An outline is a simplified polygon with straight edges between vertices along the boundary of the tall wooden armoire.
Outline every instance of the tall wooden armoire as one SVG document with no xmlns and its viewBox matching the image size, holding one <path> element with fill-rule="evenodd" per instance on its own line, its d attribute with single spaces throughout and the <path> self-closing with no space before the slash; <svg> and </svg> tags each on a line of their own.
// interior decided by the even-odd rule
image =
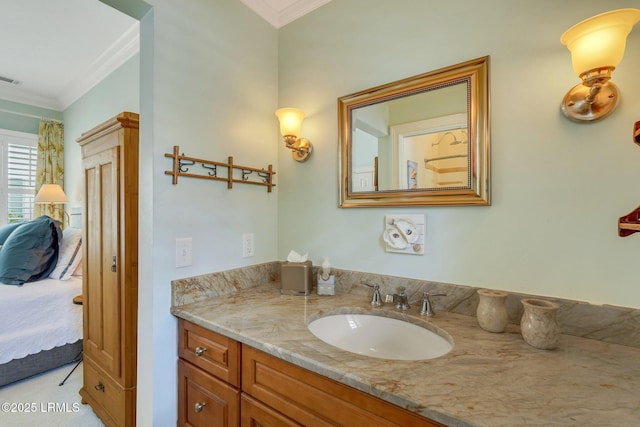
<svg viewBox="0 0 640 427">
<path fill-rule="evenodd" d="M 84 133 L 77 140 L 81 147 L 84 176 L 83 305 L 83 322 L 84 382 L 80 393 L 83 403 L 88 403 L 106 426 L 134 426 L 136 405 L 137 319 L 138 237 L 138 153 L 139 117 L 137 113 L 124 112 Z"/>
</svg>

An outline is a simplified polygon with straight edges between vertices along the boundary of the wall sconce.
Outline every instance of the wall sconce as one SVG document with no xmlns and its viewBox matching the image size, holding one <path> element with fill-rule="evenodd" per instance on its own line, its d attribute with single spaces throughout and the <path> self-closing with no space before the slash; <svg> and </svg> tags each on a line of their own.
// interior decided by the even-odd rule
<svg viewBox="0 0 640 427">
<path fill-rule="evenodd" d="M 598 120 L 611 113 L 617 104 L 619 97 L 618 87 L 610 81 L 612 72 L 621 61 L 624 54 L 626 39 L 632 28 L 640 19 L 640 10 L 628 8 L 615 10 L 600 14 L 585 20 L 573 26 L 563 34 L 560 40 L 571 51 L 573 68 L 583 82 L 574 87 L 565 95 L 561 107 L 562 111 L 569 119 L 580 122 Z"/>
<path fill-rule="evenodd" d="M 311 155 L 313 146 L 309 140 L 300 137 L 300 133 L 302 121 L 306 114 L 301 110 L 293 108 L 280 108 L 274 112 L 279 120 L 280 126 L 280 130 L 287 148 L 292 149 L 292 157 L 299 162 L 305 162 Z"/>
</svg>

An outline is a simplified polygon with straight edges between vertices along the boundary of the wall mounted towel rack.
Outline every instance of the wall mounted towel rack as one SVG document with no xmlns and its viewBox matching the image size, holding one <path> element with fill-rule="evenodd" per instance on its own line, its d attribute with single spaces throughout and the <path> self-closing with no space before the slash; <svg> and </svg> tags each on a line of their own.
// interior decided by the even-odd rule
<svg viewBox="0 0 640 427">
<path fill-rule="evenodd" d="M 618 228 L 619 236 L 624 237 L 640 231 L 640 206 L 634 210 L 627 215 L 619 218 L 618 224 Z M 633 131 L 633 139 L 636 144 L 640 145 L 640 121 L 635 123 Z"/>
<path fill-rule="evenodd" d="M 228 157 L 228 162 L 226 163 L 191 157 L 180 154 L 179 146 L 173 146 L 173 153 L 165 153 L 165 157 L 173 159 L 173 166 L 171 171 L 165 171 L 165 175 L 172 175 L 172 182 L 175 186 L 178 182 L 178 177 L 184 177 L 206 179 L 227 182 L 227 188 L 232 189 L 234 183 L 266 186 L 268 192 L 272 192 L 272 188 L 276 186 L 273 182 L 273 176 L 277 173 L 273 170 L 272 165 L 268 165 L 267 169 L 261 169 L 233 164 L 233 157 Z M 190 166 L 203 168 L 195 172 L 190 172 Z M 252 176 L 255 172 L 256 176 Z"/>
<path fill-rule="evenodd" d="M 619 218 L 618 226 L 619 236 L 624 237 L 632 234 L 636 232 L 640 232 L 640 206 L 634 210 L 627 215 Z"/>
</svg>

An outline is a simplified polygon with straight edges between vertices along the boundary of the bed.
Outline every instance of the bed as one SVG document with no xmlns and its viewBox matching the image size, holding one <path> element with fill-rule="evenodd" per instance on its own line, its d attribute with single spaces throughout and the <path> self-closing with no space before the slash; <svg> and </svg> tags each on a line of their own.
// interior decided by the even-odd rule
<svg viewBox="0 0 640 427">
<path fill-rule="evenodd" d="M 73 298 L 82 294 L 82 282 L 80 262 L 82 253 L 81 246 L 81 230 L 72 228 L 62 231 L 59 227 L 51 228 L 49 223 L 48 229 L 52 231 L 51 248 L 35 251 L 32 261 L 41 264 L 44 257 L 49 256 L 48 266 L 39 268 L 37 280 L 23 280 L 28 273 L 24 273 L 26 259 L 30 259 L 31 255 L 15 251 L 7 257 L 13 242 L 29 240 L 24 236 L 12 234 L 22 229 L 18 227 L 8 233 L 8 237 L 3 236 L 4 227 L 0 227 L 0 241 L 3 245 L 0 249 L 0 387 L 19 380 L 72 362 L 80 356 L 82 348 L 82 306 L 73 303 Z M 15 278 L 16 265 L 18 265 L 22 277 Z"/>
</svg>

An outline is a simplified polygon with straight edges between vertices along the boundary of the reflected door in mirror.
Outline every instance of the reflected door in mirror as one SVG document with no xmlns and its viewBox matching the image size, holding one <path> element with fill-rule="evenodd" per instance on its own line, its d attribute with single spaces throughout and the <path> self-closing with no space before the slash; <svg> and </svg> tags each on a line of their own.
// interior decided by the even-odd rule
<svg viewBox="0 0 640 427">
<path fill-rule="evenodd" d="M 426 205 L 489 205 L 488 68 L 488 56 L 470 61 L 345 96 L 338 99 L 340 146 L 340 207 Z"/>
</svg>

